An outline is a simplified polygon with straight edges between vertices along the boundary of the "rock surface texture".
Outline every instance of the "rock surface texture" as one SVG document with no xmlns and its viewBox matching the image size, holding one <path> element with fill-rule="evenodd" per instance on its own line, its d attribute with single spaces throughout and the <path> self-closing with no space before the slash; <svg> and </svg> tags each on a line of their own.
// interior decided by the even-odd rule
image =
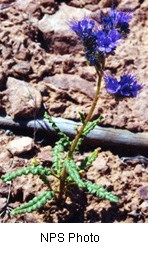
<svg viewBox="0 0 148 253">
<path fill-rule="evenodd" d="M 22 138 L 15 139 L 9 142 L 9 144 L 7 148 L 12 155 L 14 155 L 18 156 L 31 150 L 33 147 L 34 146 L 32 138 L 28 137 L 20 137 Z"/>
</svg>

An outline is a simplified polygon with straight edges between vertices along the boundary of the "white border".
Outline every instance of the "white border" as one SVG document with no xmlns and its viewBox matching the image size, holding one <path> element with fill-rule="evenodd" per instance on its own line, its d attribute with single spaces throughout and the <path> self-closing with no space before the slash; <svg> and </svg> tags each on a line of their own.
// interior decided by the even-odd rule
<svg viewBox="0 0 148 253">
<path fill-rule="evenodd" d="M 20 223 L 10 224 L 4 224 L 0 223 L 0 244 L 1 252 L 28 253 L 38 253 L 38 252 L 42 253 L 51 252 L 50 250 L 57 250 L 61 253 L 71 252 L 75 252 L 76 249 L 79 252 L 87 252 L 91 253 L 91 249 L 96 253 L 113 253 L 138 253 L 142 252 L 147 252 L 148 248 L 147 243 L 148 241 L 147 236 L 148 225 L 140 223 L 138 224 L 134 223 L 134 224 L 121 223 L 107 224 L 98 223 L 92 224 L 82 224 L 78 223 L 72 224 L 68 223 L 60 224 L 42 223 L 44 224 L 28 224 L 30 223 L 24 224 Z M 90 235 L 90 233 L 99 236 L 99 242 L 77 242 L 76 238 L 72 239 L 69 243 L 69 233 L 78 234 L 82 236 L 83 239 L 85 235 Z M 45 235 L 56 234 L 56 238 L 55 238 L 50 242 L 45 240 L 41 243 L 41 233 Z M 64 233 L 64 242 L 58 242 L 58 233 Z"/>
</svg>

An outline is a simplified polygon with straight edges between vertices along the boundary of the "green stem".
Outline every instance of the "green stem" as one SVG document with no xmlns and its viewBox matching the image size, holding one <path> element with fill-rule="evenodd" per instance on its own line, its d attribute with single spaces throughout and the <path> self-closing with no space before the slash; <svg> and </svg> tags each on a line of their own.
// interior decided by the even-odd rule
<svg viewBox="0 0 148 253">
<path fill-rule="evenodd" d="M 99 75 L 98 77 L 97 88 L 95 96 L 91 107 L 89 112 L 80 129 L 75 137 L 74 141 L 73 141 L 69 151 L 68 153 L 68 157 L 71 158 L 73 154 L 73 150 L 74 151 L 77 144 L 83 132 L 83 131 L 87 124 L 90 120 L 91 118 L 97 103 L 100 91 L 100 90 L 102 75 Z"/>
<path fill-rule="evenodd" d="M 103 59 L 102 64 L 102 68 L 100 72 L 96 67 L 96 70 L 98 77 L 97 83 L 96 92 L 94 99 L 89 112 L 80 129 L 76 135 L 74 139 L 67 155 L 68 158 L 72 158 L 73 153 L 78 142 L 82 134 L 84 129 L 89 121 L 90 121 L 92 116 L 98 100 L 100 92 L 101 84 L 103 73 L 103 72 L 105 65 L 105 59 Z M 63 193 L 64 186 L 66 177 L 66 169 L 67 168 L 63 167 L 61 175 L 60 185 L 59 190 L 59 197 L 60 199 Z"/>
<path fill-rule="evenodd" d="M 64 166 L 61 173 L 61 176 L 59 188 L 59 192 L 58 199 L 61 200 L 63 194 L 65 182 L 66 176 L 66 170 L 65 166 Z"/>
</svg>

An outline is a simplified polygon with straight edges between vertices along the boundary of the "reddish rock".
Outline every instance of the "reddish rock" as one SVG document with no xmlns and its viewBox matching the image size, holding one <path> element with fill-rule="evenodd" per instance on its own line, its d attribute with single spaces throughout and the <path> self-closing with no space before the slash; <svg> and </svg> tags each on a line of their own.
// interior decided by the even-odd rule
<svg viewBox="0 0 148 253">
<path fill-rule="evenodd" d="M 133 0 L 135 1 L 131 0 L 122 0 L 124 1 L 119 1 L 119 6 L 118 7 L 123 10 L 128 10 L 126 11 L 130 10 L 134 10 L 140 6 L 140 1 L 138 0 Z"/>
<path fill-rule="evenodd" d="M 56 0 L 40 0 L 40 4 L 42 13 L 52 14 L 58 9 L 58 5 Z"/>
<path fill-rule="evenodd" d="M 5 206 L 7 202 L 7 199 L 5 198 L 0 198 L 0 213 Z"/>
<path fill-rule="evenodd" d="M 100 1 L 99 2 L 99 7 L 102 8 L 112 7 L 113 5 L 116 6 L 122 1 L 118 0 L 102 0 Z"/>
<path fill-rule="evenodd" d="M 94 96 L 94 84 L 91 82 L 89 82 L 84 79 L 79 77 L 79 75 L 60 74 L 56 74 L 55 76 L 48 77 L 43 80 L 48 83 L 48 82 L 53 84 L 56 88 L 60 88 L 61 89 L 70 91 L 71 90 L 80 92 L 87 95 L 88 97 L 93 98 Z"/>
<path fill-rule="evenodd" d="M 20 9 L 26 12 L 27 13 L 33 14 L 39 7 L 39 3 L 37 1 L 29 0 L 21 1 L 23 0 L 17 0 L 16 2 L 16 6 Z"/>
<path fill-rule="evenodd" d="M 93 6 L 98 4 L 100 0 L 84 0 L 86 1 L 82 0 L 73 0 L 71 1 L 70 1 L 69 5 L 74 7 L 81 8 L 85 6 L 85 7 L 89 5 L 92 5 Z"/>
<path fill-rule="evenodd" d="M 138 190 L 140 197 L 142 200 L 148 200 L 148 185 L 146 185 L 141 187 L 138 189 Z"/>
<path fill-rule="evenodd" d="M 2 174 L 6 172 L 6 167 L 10 166 L 9 162 L 11 157 L 11 155 L 9 151 L 7 150 L 6 150 L 0 153 L 0 174 Z"/>
<path fill-rule="evenodd" d="M 37 160 L 38 158 L 40 162 L 52 162 L 52 150 L 51 146 L 47 146 L 40 149 L 42 150 L 38 153 L 37 158 Z"/>
<path fill-rule="evenodd" d="M 21 138 L 17 138 L 9 142 L 8 146 L 7 147 L 7 148 L 10 152 L 12 154 L 15 156 L 18 156 L 29 151 L 31 151 L 34 146 L 34 143 L 32 138 L 28 137 L 19 137 Z"/>
<path fill-rule="evenodd" d="M 5 60 L 8 58 L 10 58 L 12 51 L 11 53 L 11 48 L 3 46 L 2 49 L 2 56 L 4 59 Z"/>
<path fill-rule="evenodd" d="M 10 3 L 16 1 L 14 0 L 0 0 L 0 3 Z"/>
<path fill-rule="evenodd" d="M 14 65 L 12 69 L 13 69 L 16 74 L 18 74 L 18 76 L 22 74 L 23 75 L 27 75 L 30 71 L 31 70 L 29 62 L 25 61 L 21 61 L 23 62 L 20 62 Z"/>
<path fill-rule="evenodd" d="M 33 86 L 26 82 L 10 77 L 9 77 L 7 81 L 7 91 L 9 103 L 9 108 L 7 108 L 7 113 L 13 118 L 21 117 L 25 117 L 29 118 L 30 117 L 34 117 L 35 113 L 38 113 L 41 107 L 42 103 L 42 98 L 40 92 L 33 87 Z"/>
<path fill-rule="evenodd" d="M 145 215 L 146 218 L 148 215 L 148 201 L 146 200 L 147 201 L 143 201 L 143 202 L 140 206 L 141 212 L 142 210 L 142 214 Z"/>
<path fill-rule="evenodd" d="M 59 10 L 53 15 L 51 15 L 45 14 L 43 18 L 39 21 L 38 26 L 39 30 L 42 32 L 49 51 L 57 54 L 58 53 L 63 54 L 61 55 L 68 53 L 77 52 L 80 50 L 80 46 L 77 45 L 77 39 L 74 33 L 70 30 L 68 22 L 73 18 L 80 20 L 85 14 L 88 15 L 91 13 L 90 11 L 72 7 L 62 3 L 60 6 Z"/>
<path fill-rule="evenodd" d="M 145 1 L 141 1 L 143 2 L 141 6 L 143 8 L 141 9 L 148 10 L 148 0 L 143 0 Z"/>
</svg>

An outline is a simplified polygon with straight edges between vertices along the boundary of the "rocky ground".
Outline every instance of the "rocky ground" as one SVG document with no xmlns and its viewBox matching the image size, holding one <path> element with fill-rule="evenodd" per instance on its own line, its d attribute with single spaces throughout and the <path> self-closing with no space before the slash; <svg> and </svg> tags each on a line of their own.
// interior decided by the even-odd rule
<svg viewBox="0 0 148 253">
<path fill-rule="evenodd" d="M 61 117 L 78 121 L 79 117 L 78 111 L 88 112 L 94 93 L 96 74 L 92 66 L 88 66 L 81 47 L 75 36 L 70 30 L 67 23 L 72 17 L 81 18 L 85 14 L 97 15 L 100 8 L 107 12 L 113 1 L 106 0 L 102 1 L 96 0 L 91 1 L 87 0 L 58 1 L 50 0 L 8 0 L 0 0 L 0 106 L 0 116 L 9 115 L 13 120 L 26 119 L 35 119 L 43 115 L 45 108 L 53 117 Z M 120 204 L 112 204 L 85 193 L 76 189 L 64 205 L 59 206 L 56 202 L 52 201 L 39 211 L 28 214 L 11 217 L 7 214 L 1 218 L 1 222 L 107 222 L 148 222 L 148 176 L 147 159 L 131 159 L 123 161 L 122 157 L 126 155 L 130 157 L 133 152 L 135 156 L 142 155 L 140 147 L 138 151 L 121 149 L 119 154 L 118 149 L 110 150 L 102 149 L 93 165 L 84 176 L 89 180 L 102 185 L 120 197 Z M 94 118 L 101 114 L 103 116 L 102 127 L 110 127 L 130 130 L 135 133 L 141 132 L 148 133 L 148 106 L 147 102 L 148 90 L 147 82 L 148 78 L 148 0 L 139 1 L 116 0 L 115 3 L 119 10 L 132 10 L 133 18 L 130 24 L 131 31 L 127 39 L 117 47 L 115 56 L 109 56 L 106 63 L 106 72 L 119 77 L 125 71 L 129 71 L 135 74 L 143 87 L 136 98 L 128 98 L 121 100 L 116 100 L 105 91 L 103 83 L 98 104 L 94 114 Z M 35 131 L 31 132 L 4 128 L 0 125 L 0 176 L 7 172 L 12 171 L 30 164 L 32 157 L 37 156 L 42 163 L 51 163 L 52 158 L 51 154 L 53 142 L 51 135 L 48 139 L 43 135 L 35 135 Z M 12 185 L 9 204 L 12 208 L 17 206 L 24 201 L 28 201 L 39 192 L 47 188 L 36 176 L 28 176 L 15 179 Z M 0 212 L 2 212 L 7 200 L 9 186 L 0 180 Z M 81 154 L 76 159 L 80 160 L 91 152 L 91 147 L 82 147 Z"/>
</svg>

